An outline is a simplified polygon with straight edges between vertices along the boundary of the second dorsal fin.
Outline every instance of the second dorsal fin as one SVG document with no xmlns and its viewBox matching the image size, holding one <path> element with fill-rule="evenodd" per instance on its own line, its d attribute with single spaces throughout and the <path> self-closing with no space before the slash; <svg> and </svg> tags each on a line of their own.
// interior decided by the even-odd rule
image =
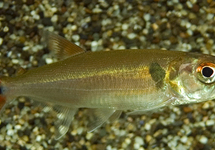
<svg viewBox="0 0 215 150">
<path fill-rule="evenodd" d="M 56 54 L 58 59 L 63 60 L 61 59 L 65 59 L 67 58 L 78 54 L 83 53 L 86 51 L 84 50 L 80 47 L 74 44 L 62 37 L 53 33 L 46 31 L 45 33 L 44 31 L 45 40 L 48 41 L 48 48 Z"/>
</svg>

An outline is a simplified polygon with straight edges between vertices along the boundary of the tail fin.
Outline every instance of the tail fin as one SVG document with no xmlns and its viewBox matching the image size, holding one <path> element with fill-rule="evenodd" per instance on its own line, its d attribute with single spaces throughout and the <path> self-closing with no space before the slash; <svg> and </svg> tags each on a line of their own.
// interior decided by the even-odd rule
<svg viewBox="0 0 215 150">
<path fill-rule="evenodd" d="M 3 110 L 6 103 L 6 98 L 4 96 L 0 95 L 0 114 L 2 110 Z"/>
<path fill-rule="evenodd" d="M 4 92 L 4 88 L 1 83 L 1 79 L 0 82 L 0 114 L 1 114 L 5 107 L 6 103 L 6 98 L 3 94 Z"/>
</svg>

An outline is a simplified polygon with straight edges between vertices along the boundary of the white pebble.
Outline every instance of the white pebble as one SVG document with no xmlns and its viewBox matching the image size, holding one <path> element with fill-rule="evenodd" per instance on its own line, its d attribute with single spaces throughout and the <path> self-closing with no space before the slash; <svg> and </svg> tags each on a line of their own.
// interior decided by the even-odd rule
<svg viewBox="0 0 215 150">
<path fill-rule="evenodd" d="M 2 45 L 3 41 L 2 37 L 1 39 L 0 37 L 0 45 Z"/>
<path fill-rule="evenodd" d="M 19 60 L 17 59 L 12 59 L 12 63 L 14 64 L 18 64 L 19 62 Z"/>
<path fill-rule="evenodd" d="M 148 123 L 145 124 L 145 129 L 148 130 L 152 129 L 151 128 L 151 125 Z"/>
<path fill-rule="evenodd" d="M 150 14 L 147 13 L 146 15 L 145 13 L 143 17 L 145 21 L 149 21 L 151 17 Z"/>
<path fill-rule="evenodd" d="M 75 31 L 76 29 L 77 31 L 77 26 L 76 25 L 72 25 L 71 28 L 71 30 Z"/>
<path fill-rule="evenodd" d="M 206 126 L 210 126 L 214 125 L 215 121 L 214 123 L 214 120 L 207 120 L 206 122 Z"/>
<path fill-rule="evenodd" d="M 192 8 L 193 6 L 193 4 L 189 1 L 187 1 L 186 4 L 188 7 L 188 8 Z"/>
<path fill-rule="evenodd" d="M 14 130 L 11 129 L 7 131 L 7 135 L 12 136 L 14 134 Z"/>
<path fill-rule="evenodd" d="M 6 125 L 6 128 L 7 130 L 12 129 L 12 125 L 11 124 L 7 124 L 9 125 Z"/>
<path fill-rule="evenodd" d="M 139 149 L 140 147 L 141 146 L 137 143 L 134 143 L 134 149 Z"/>
<path fill-rule="evenodd" d="M 139 136 L 138 136 L 136 137 L 135 138 L 135 143 L 139 143 L 137 144 L 142 145 L 144 144 L 143 138 Z"/>
<path fill-rule="evenodd" d="M 74 41 L 78 41 L 80 38 L 80 36 L 78 35 L 73 35 L 72 38 Z"/>
<path fill-rule="evenodd" d="M 36 141 L 40 142 L 42 138 L 39 134 L 36 138 Z"/>
<path fill-rule="evenodd" d="M 136 38 L 137 35 L 134 33 L 129 33 L 128 36 L 129 39 L 133 39 Z"/>
<path fill-rule="evenodd" d="M 214 18 L 214 14 L 209 14 L 211 13 L 207 14 L 207 18 L 206 16 L 207 20 L 210 20 Z"/>
<path fill-rule="evenodd" d="M 52 7 L 51 10 L 53 13 L 57 12 L 57 8 L 56 7 Z"/>
<path fill-rule="evenodd" d="M 101 13 L 102 11 L 103 10 L 98 7 L 95 8 L 91 11 L 94 13 Z"/>
<path fill-rule="evenodd" d="M 109 19 L 103 19 L 101 23 L 104 27 L 105 26 L 109 24 L 111 24 L 111 20 Z"/>
<path fill-rule="evenodd" d="M 21 125 L 16 125 L 15 128 L 16 129 L 18 130 L 21 129 Z"/>
<path fill-rule="evenodd" d="M 30 49 L 30 47 L 29 46 L 25 46 L 24 48 L 23 46 L 23 51 L 26 51 Z"/>
<path fill-rule="evenodd" d="M 92 41 L 91 44 L 91 49 L 93 52 L 97 50 L 98 46 L 98 42 L 96 41 Z"/>
<path fill-rule="evenodd" d="M 58 17 L 59 16 L 56 15 L 52 16 L 51 21 L 53 22 L 57 22 L 58 21 Z"/>
<path fill-rule="evenodd" d="M 202 144 L 206 144 L 208 142 L 208 138 L 202 135 L 199 140 Z"/>
<path fill-rule="evenodd" d="M 129 24 L 124 24 L 126 23 L 122 24 L 122 30 L 127 30 L 129 26 L 127 25 Z"/>
<path fill-rule="evenodd" d="M 47 64 L 49 64 L 53 63 L 53 59 L 50 58 L 46 58 L 45 60 Z"/>
<path fill-rule="evenodd" d="M 81 135 L 83 131 L 83 127 L 78 127 L 77 130 L 77 134 Z"/>
<path fill-rule="evenodd" d="M 5 26 L 3 29 L 4 32 L 8 32 L 9 31 L 9 27 Z M 12 35 L 13 35 L 13 34 L 12 33 Z"/>
<path fill-rule="evenodd" d="M 187 136 L 183 136 L 180 140 L 182 143 L 186 143 L 188 139 Z"/>
<path fill-rule="evenodd" d="M 125 141 L 128 145 L 129 144 L 131 143 L 131 139 L 130 138 L 126 138 Z"/>
</svg>

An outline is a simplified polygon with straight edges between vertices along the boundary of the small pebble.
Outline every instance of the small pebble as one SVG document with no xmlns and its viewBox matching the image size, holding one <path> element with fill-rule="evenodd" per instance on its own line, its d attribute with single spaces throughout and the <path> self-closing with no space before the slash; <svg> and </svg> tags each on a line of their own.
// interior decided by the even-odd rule
<svg viewBox="0 0 215 150">
<path fill-rule="evenodd" d="M 52 16 L 51 21 L 53 22 L 57 22 L 58 21 L 58 17 L 59 16 L 56 15 Z"/>
<path fill-rule="evenodd" d="M 180 140 L 182 143 L 186 143 L 188 139 L 187 136 L 183 136 Z"/>
<path fill-rule="evenodd" d="M 215 121 L 213 120 L 207 120 L 206 122 L 206 126 L 213 126 L 215 123 Z"/>
<path fill-rule="evenodd" d="M 207 144 L 208 140 L 208 138 L 202 135 L 199 140 L 202 144 Z"/>
<path fill-rule="evenodd" d="M 53 59 L 50 58 L 46 58 L 45 60 L 47 64 L 49 64 L 53 63 Z"/>
<path fill-rule="evenodd" d="M 2 45 L 3 41 L 3 40 L 0 36 L 0 45 Z"/>
<path fill-rule="evenodd" d="M 151 17 L 150 14 L 144 14 L 143 19 L 144 17 L 145 21 L 149 21 Z"/>
<path fill-rule="evenodd" d="M 89 140 L 95 135 L 91 132 L 87 132 L 86 139 Z"/>
<path fill-rule="evenodd" d="M 202 107 L 204 109 L 208 109 L 210 106 L 208 102 L 205 102 Z"/>
<path fill-rule="evenodd" d="M 80 37 L 79 35 L 72 35 L 72 39 L 75 41 L 79 41 Z"/>
<path fill-rule="evenodd" d="M 143 138 L 138 136 L 136 137 L 135 138 L 135 143 L 139 143 L 137 144 L 142 145 L 144 144 Z"/>
<path fill-rule="evenodd" d="M 133 39 L 136 38 L 137 35 L 134 33 L 129 33 L 128 36 L 129 39 Z"/>
</svg>

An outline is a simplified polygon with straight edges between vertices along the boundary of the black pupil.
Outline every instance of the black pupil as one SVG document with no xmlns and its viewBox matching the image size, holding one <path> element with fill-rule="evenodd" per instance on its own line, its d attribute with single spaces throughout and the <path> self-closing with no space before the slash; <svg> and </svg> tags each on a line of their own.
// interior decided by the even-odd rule
<svg viewBox="0 0 215 150">
<path fill-rule="evenodd" d="M 212 69 L 209 67 L 205 67 L 202 69 L 202 73 L 204 77 L 211 77 L 212 76 L 214 72 L 213 69 Z"/>
</svg>

